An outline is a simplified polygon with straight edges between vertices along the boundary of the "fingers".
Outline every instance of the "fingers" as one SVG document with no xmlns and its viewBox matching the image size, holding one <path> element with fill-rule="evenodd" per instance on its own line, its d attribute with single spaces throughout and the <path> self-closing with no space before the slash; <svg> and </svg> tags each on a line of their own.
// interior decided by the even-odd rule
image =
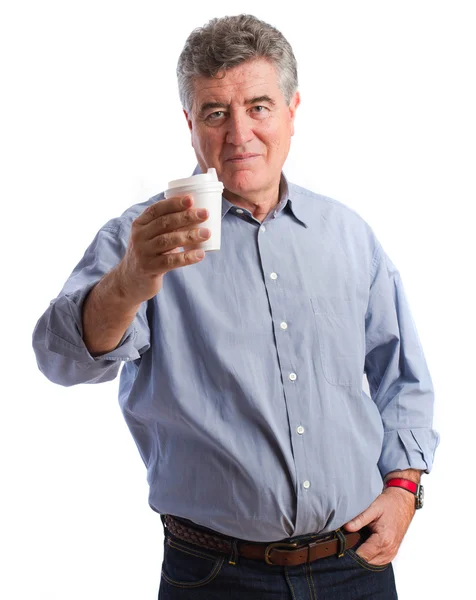
<svg viewBox="0 0 476 600">
<path fill-rule="evenodd" d="M 208 210 L 203 208 L 193 208 L 193 199 L 185 196 L 162 200 L 148 207 L 135 219 L 134 223 L 144 229 L 157 230 L 161 233 L 184 227 L 188 227 L 207 220 L 209 215 Z"/>
<path fill-rule="evenodd" d="M 384 565 L 392 561 L 395 557 L 413 516 L 413 510 L 408 509 L 407 500 L 399 494 L 383 491 L 369 507 L 344 526 L 347 531 L 356 531 L 367 525 L 372 533 L 358 549 L 356 553 L 369 563 L 376 565 Z"/>
<path fill-rule="evenodd" d="M 211 231 L 206 228 L 195 228 L 185 230 L 173 231 L 159 235 L 148 241 L 144 246 L 144 250 L 149 257 L 163 254 L 177 248 L 182 248 L 195 247 L 202 242 L 206 241 L 211 236 Z"/>
<path fill-rule="evenodd" d="M 203 259 L 205 252 L 198 247 L 199 243 L 204 241 L 209 238 L 211 234 L 210 230 L 203 228 L 198 229 L 194 229 L 177 232 L 176 231 L 158 236 L 142 245 L 140 253 L 136 255 L 136 258 L 132 264 L 136 266 L 131 270 L 137 275 L 138 273 L 145 277 L 163 275 L 169 271 L 177 268 L 196 263 Z"/>
<path fill-rule="evenodd" d="M 356 554 L 365 560 L 365 561 L 375 565 L 382 565 L 387 564 L 393 560 L 397 553 L 399 547 L 394 544 L 390 543 L 390 541 L 384 539 L 381 535 L 374 533 L 356 550 Z"/>
<path fill-rule="evenodd" d="M 183 211 L 192 206 L 193 200 L 186 196 L 184 197 L 177 197 L 161 200 L 149 206 L 136 218 L 135 222 L 142 226 L 146 225 L 160 217 L 167 214 Z"/>
<path fill-rule="evenodd" d="M 382 512 L 379 499 L 377 498 L 370 506 L 352 520 L 344 525 L 345 529 L 348 531 L 357 531 L 380 517 Z"/>
<path fill-rule="evenodd" d="M 209 214 L 207 210 L 202 208 L 192 208 L 193 203 L 192 199 L 175 198 L 165 201 L 161 201 L 147 208 L 132 224 L 131 235 L 133 241 L 137 244 L 141 245 L 155 238 L 161 237 L 165 234 L 176 231 L 189 230 L 194 227 L 195 228 L 208 219 Z M 187 240 L 193 243 L 203 241 L 210 236 L 199 239 L 193 238 Z M 186 200 L 185 205 L 190 205 L 186 209 L 179 200 Z M 164 208 L 159 205 L 168 203 Z M 150 218 L 154 215 L 157 215 L 151 221 Z M 159 241 L 159 247 L 162 247 L 160 240 Z"/>
<path fill-rule="evenodd" d="M 178 197 L 160 201 L 148 207 L 132 223 L 129 241 L 124 260 L 124 271 L 133 280 L 140 280 L 141 277 L 154 282 L 171 270 L 198 262 L 203 259 L 204 253 L 199 248 L 199 244 L 207 240 L 211 234 L 210 230 L 198 226 L 209 217 L 207 209 L 193 208 L 193 199 L 186 197 Z M 155 282 L 148 286 L 148 292 L 154 289 Z"/>
<path fill-rule="evenodd" d="M 189 229 L 193 227 L 196 227 L 208 219 L 208 210 L 200 208 L 198 209 L 193 208 L 176 213 L 171 213 L 163 215 L 159 217 L 142 228 L 142 234 L 145 239 L 150 239 L 156 236 L 173 231 L 184 229 Z"/>
<path fill-rule="evenodd" d="M 151 260 L 149 264 L 149 269 L 154 272 L 158 272 L 162 271 L 165 273 L 171 270 L 175 269 L 200 262 L 204 258 L 205 254 L 204 250 L 200 249 L 189 250 L 181 252 L 177 249 L 172 250 L 172 251 L 156 256 L 155 259 Z"/>
<path fill-rule="evenodd" d="M 356 553 L 368 562 L 373 562 L 378 556 L 381 552 L 382 548 L 377 535 L 373 533 L 356 551 Z"/>
</svg>

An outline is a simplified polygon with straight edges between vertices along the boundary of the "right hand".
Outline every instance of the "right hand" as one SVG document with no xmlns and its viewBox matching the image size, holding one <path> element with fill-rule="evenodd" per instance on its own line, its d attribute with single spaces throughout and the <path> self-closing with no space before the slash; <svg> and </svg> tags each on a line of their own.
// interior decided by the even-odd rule
<svg viewBox="0 0 476 600">
<path fill-rule="evenodd" d="M 164 274 L 171 270 L 200 262 L 206 254 L 198 248 L 198 244 L 209 238 L 211 234 L 210 229 L 202 228 L 202 238 L 200 234 L 199 224 L 208 219 L 208 210 L 193 208 L 193 200 L 185 196 L 162 200 L 148 207 L 132 223 L 130 236 L 126 252 L 118 268 L 122 289 L 127 296 L 138 303 L 149 300 L 161 290 Z"/>
</svg>

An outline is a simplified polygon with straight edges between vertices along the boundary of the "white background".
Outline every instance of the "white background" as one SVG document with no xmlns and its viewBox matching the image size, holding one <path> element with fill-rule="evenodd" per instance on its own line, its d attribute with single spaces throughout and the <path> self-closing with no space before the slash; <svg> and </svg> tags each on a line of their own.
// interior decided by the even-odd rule
<svg viewBox="0 0 476 600">
<path fill-rule="evenodd" d="M 2 337 L 0 546 L 1 554 L 0 596 L 6 600 L 33 598 L 41 600 L 151 600 L 157 597 L 162 555 L 162 523 L 147 504 L 146 472 L 117 405 L 117 382 L 64 389 L 49 382 L 37 371 L 30 338 L 36 321 L 54 298 L 100 226 L 129 206 L 161 191 L 169 180 L 192 173 L 195 163 L 175 84 L 175 64 L 188 33 L 214 16 L 250 12 L 278 27 L 292 43 L 298 62 L 302 98 L 291 152 L 285 171 L 291 180 L 344 202 L 367 220 L 400 271 L 436 388 L 435 428 L 442 434 L 433 472 L 422 479 L 426 487 L 426 507 L 416 515 L 394 563 L 400 600 L 469 596 L 474 538 L 471 534 L 474 499 L 469 490 L 473 452 L 475 334 L 473 281 L 475 252 L 472 211 L 475 200 L 475 94 L 474 89 L 475 25 L 469 2 L 407 1 L 314 2 L 312 12 L 299 0 L 278 7 L 275 1 L 234 1 L 208 8 L 204 3 L 104 0 L 45 0 L 38 2 L 17 0 L 0 13 L 1 98 L 1 185 Z"/>
</svg>

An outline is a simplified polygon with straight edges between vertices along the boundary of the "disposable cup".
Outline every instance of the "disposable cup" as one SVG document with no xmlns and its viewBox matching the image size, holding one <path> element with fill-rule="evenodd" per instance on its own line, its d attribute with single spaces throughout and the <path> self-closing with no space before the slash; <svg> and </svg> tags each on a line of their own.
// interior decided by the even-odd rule
<svg viewBox="0 0 476 600">
<path fill-rule="evenodd" d="M 221 244 L 222 193 L 224 188 L 223 184 L 218 180 L 215 168 L 209 168 L 207 173 L 199 174 L 186 178 L 172 181 L 168 183 L 168 188 L 165 192 L 165 199 L 187 195 L 194 199 L 194 208 L 206 208 L 209 213 L 208 219 L 200 224 L 200 227 L 206 227 L 211 231 L 211 235 L 209 239 L 192 247 L 200 248 L 206 251 L 220 250 Z"/>
</svg>

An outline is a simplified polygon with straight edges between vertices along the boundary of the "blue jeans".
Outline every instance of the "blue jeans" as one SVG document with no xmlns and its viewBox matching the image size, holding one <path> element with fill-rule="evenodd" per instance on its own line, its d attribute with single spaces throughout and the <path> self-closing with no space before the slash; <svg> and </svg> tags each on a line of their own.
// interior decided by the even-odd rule
<svg viewBox="0 0 476 600">
<path fill-rule="evenodd" d="M 165 600 L 397 600 L 397 595 L 392 564 L 382 566 L 370 565 L 354 552 L 371 535 L 367 527 L 361 530 L 361 540 L 351 549 L 346 550 L 343 557 L 331 556 L 293 567 L 269 565 L 264 562 L 238 556 L 235 566 L 228 563 L 231 556 L 186 542 L 174 536 L 164 526 L 164 555 L 158 600 Z M 306 540 L 306 535 L 281 540 L 287 542 Z"/>
</svg>

